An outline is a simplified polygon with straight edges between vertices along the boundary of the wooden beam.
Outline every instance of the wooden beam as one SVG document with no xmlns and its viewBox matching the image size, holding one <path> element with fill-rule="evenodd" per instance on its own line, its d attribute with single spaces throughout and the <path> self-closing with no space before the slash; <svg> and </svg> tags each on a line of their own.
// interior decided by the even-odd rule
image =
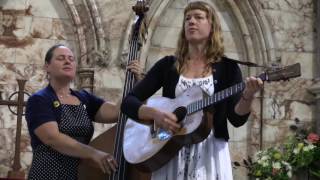
<svg viewBox="0 0 320 180">
<path fill-rule="evenodd" d="M 8 100 L 0 100 L 0 105 L 16 106 L 17 106 L 20 104 L 16 101 Z M 22 105 L 25 106 L 26 106 L 26 102 L 23 102 Z"/>
</svg>

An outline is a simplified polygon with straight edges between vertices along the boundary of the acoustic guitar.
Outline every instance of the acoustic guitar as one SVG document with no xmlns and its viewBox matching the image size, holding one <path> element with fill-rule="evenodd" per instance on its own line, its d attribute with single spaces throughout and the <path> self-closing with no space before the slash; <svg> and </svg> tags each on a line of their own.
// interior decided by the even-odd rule
<svg viewBox="0 0 320 180">
<path fill-rule="evenodd" d="M 142 124 L 130 119 L 127 120 L 124 131 L 123 148 L 124 156 L 127 161 L 143 171 L 149 172 L 157 170 L 165 164 L 176 155 L 179 150 L 185 145 L 198 143 L 207 138 L 211 130 L 212 122 L 209 122 L 208 118 L 203 118 L 203 109 L 226 99 L 227 98 L 243 91 L 245 87 L 245 82 L 241 82 L 214 94 L 208 97 L 203 97 L 203 91 L 198 87 L 194 87 L 190 88 L 174 99 L 163 97 L 153 97 L 148 99 L 147 106 L 153 107 L 165 112 L 173 112 L 177 117 L 182 127 L 180 131 L 174 135 L 170 136 L 166 139 L 159 138 L 159 131 L 154 130 L 153 126 Z M 287 80 L 301 75 L 299 63 L 293 65 L 270 71 L 267 71 L 257 76 L 264 81 L 272 81 Z"/>
</svg>

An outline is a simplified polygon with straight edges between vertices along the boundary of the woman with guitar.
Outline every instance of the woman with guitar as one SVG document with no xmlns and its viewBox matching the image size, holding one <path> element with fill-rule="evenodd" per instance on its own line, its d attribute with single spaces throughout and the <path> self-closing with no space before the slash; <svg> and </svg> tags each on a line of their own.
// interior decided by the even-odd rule
<svg viewBox="0 0 320 180">
<path fill-rule="evenodd" d="M 227 59 L 224 55 L 224 49 L 220 22 L 216 13 L 209 3 L 199 1 L 192 1 L 187 6 L 184 11 L 183 27 L 181 31 L 175 56 L 167 56 L 161 59 L 152 67 L 143 80 L 138 83 L 129 94 L 125 97 L 121 107 L 122 111 L 135 121 L 146 124 L 154 123 L 157 128 L 161 128 L 170 132 L 174 135 L 178 133 L 183 127 L 178 122 L 178 118 L 174 113 L 165 111 L 143 104 L 143 102 L 153 95 L 156 91 L 162 88 L 162 96 L 170 98 L 176 98 L 188 89 L 197 86 L 201 88 L 204 96 L 210 96 L 214 93 L 238 83 L 242 81 L 241 71 L 236 63 Z M 250 107 L 255 93 L 262 88 L 263 83 L 260 78 L 248 77 L 245 82 L 245 87 L 242 94 L 237 94 L 228 98 L 223 101 L 205 109 L 204 118 L 210 119 L 212 124 L 212 128 L 211 132 L 206 139 L 199 143 L 186 145 L 168 162 L 165 165 L 153 172 L 152 177 L 153 180 L 173 179 L 177 180 L 204 179 L 220 179 L 227 180 L 232 179 L 232 172 L 230 156 L 227 142 L 229 138 L 227 126 L 227 118 L 233 126 L 238 127 L 243 125 L 247 120 L 250 113 Z"/>
<path fill-rule="evenodd" d="M 74 80 L 76 73 L 76 60 L 71 50 L 68 47 L 58 44 L 51 47 L 46 54 L 44 67 L 48 75 L 49 85 L 45 88 L 32 95 L 28 100 L 26 112 L 26 118 L 31 139 L 31 143 L 33 151 L 33 158 L 28 179 L 59 179 L 77 180 L 79 159 L 88 159 L 105 173 L 111 173 L 111 171 L 116 171 L 117 164 L 112 155 L 96 149 L 87 145 L 92 137 L 94 131 L 92 121 L 103 123 L 115 123 L 118 118 L 120 103 L 117 105 L 105 101 L 84 90 L 77 91 L 70 88 L 70 84 Z M 135 77 L 140 78 L 141 69 L 137 61 L 131 63 L 128 67 L 135 75 Z"/>
</svg>

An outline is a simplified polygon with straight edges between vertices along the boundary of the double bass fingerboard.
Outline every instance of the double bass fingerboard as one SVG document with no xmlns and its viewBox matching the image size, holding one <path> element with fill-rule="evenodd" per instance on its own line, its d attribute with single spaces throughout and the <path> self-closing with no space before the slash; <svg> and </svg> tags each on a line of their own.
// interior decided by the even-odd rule
<svg viewBox="0 0 320 180">
<path fill-rule="evenodd" d="M 123 140 L 123 134 L 127 118 L 127 116 L 121 112 L 120 113 L 117 126 L 117 131 L 115 139 L 114 156 L 119 165 L 118 170 L 118 171 L 109 176 L 109 180 L 126 180 L 127 178 L 127 163 L 123 155 L 123 146 L 122 148 Z M 128 56 L 127 67 L 133 60 L 137 60 L 139 56 L 139 52 L 141 45 L 139 42 L 139 28 L 141 24 L 143 17 L 139 16 L 139 17 L 133 28 L 131 40 L 129 42 L 129 47 L 130 47 Z M 136 80 L 133 73 L 127 70 L 126 71 L 126 75 L 124 89 L 122 98 L 123 97 L 124 97 L 131 91 L 134 86 L 136 82 Z"/>
</svg>

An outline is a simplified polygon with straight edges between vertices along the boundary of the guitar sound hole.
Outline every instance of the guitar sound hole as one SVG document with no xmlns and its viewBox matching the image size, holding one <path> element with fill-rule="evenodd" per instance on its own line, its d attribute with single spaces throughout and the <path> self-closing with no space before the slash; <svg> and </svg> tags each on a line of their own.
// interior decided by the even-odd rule
<svg viewBox="0 0 320 180">
<path fill-rule="evenodd" d="M 177 116 L 178 120 L 178 122 L 181 122 L 186 116 L 187 112 L 187 108 L 185 107 L 178 107 L 173 113 Z"/>
</svg>

